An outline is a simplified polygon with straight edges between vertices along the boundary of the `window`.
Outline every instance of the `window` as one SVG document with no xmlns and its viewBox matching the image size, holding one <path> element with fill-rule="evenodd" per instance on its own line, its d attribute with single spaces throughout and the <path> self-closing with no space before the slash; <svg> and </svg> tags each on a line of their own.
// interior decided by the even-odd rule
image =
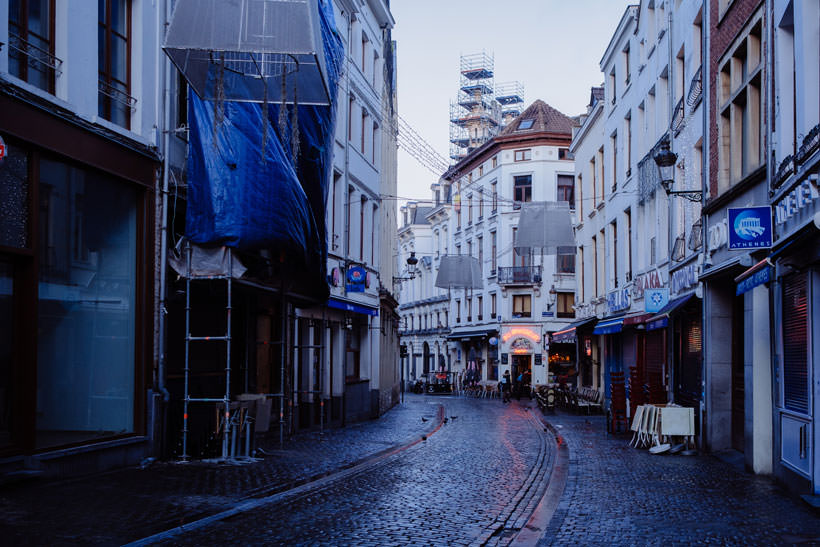
<svg viewBox="0 0 820 547">
<path fill-rule="evenodd" d="M 631 209 L 627 209 L 624 214 L 627 230 L 627 238 L 625 244 L 625 252 L 627 260 L 627 267 L 626 280 L 627 282 L 631 281 L 633 268 L 632 267 L 631 245 L 632 237 L 632 228 Z"/>
<path fill-rule="evenodd" d="M 187 126 L 188 122 L 187 114 L 188 106 L 188 85 L 186 80 L 181 72 L 177 71 L 177 81 L 176 92 L 177 96 L 176 105 L 176 127 L 180 128 Z M 186 132 L 178 133 L 178 135 L 187 140 Z"/>
<path fill-rule="evenodd" d="M 8 52 L 9 72 L 16 77 L 50 93 L 54 92 L 55 65 L 59 62 L 54 58 L 54 0 L 12 0 L 9 5 L 9 48 Z"/>
<path fill-rule="evenodd" d="M 365 220 L 365 211 L 367 198 L 362 195 L 360 205 L 360 223 L 359 227 L 360 243 L 360 250 L 359 257 L 363 262 L 365 258 L 364 251 L 364 246 Z"/>
<path fill-rule="evenodd" d="M 371 136 L 372 137 L 371 144 L 371 159 L 372 163 L 376 164 L 376 147 L 378 140 L 378 124 L 374 123 L 373 122 Z"/>
<path fill-rule="evenodd" d="M 461 320 L 461 316 L 460 312 L 461 310 L 460 305 L 460 301 L 461 300 L 457 299 L 455 301 L 456 317 L 455 322 L 460 324 Z"/>
<path fill-rule="evenodd" d="M 528 130 L 532 128 L 535 120 L 533 119 L 525 119 L 520 122 L 518 130 Z M 520 160 L 515 160 L 518 161 Z"/>
<path fill-rule="evenodd" d="M 483 195 L 483 188 L 479 188 L 478 191 L 479 200 L 478 203 L 478 219 L 480 222 L 483 218 L 483 208 L 484 204 Z"/>
<path fill-rule="evenodd" d="M 347 194 L 347 199 L 345 203 L 346 229 L 346 244 L 345 251 L 349 257 L 351 254 L 352 210 L 352 206 L 354 193 L 354 186 L 349 186 Z"/>
<path fill-rule="evenodd" d="M 761 101 L 762 77 L 761 22 L 759 18 L 747 33 L 737 41 L 734 49 L 721 61 L 718 86 L 719 121 L 718 126 L 718 193 L 723 192 L 755 170 L 763 160 L 763 131 Z"/>
<path fill-rule="evenodd" d="M 514 202 L 532 202 L 532 185 L 531 181 L 532 179 L 531 175 L 514 176 Z"/>
<path fill-rule="evenodd" d="M 352 133 L 352 125 L 354 101 L 353 95 L 349 97 L 348 112 L 348 141 L 352 141 L 353 134 Z"/>
<path fill-rule="evenodd" d="M 623 143 L 624 149 L 625 172 L 625 176 L 628 177 L 631 175 L 631 150 L 632 146 L 631 139 L 632 141 L 631 120 L 631 113 L 626 116 L 624 124 L 625 126 L 625 139 Z"/>
<path fill-rule="evenodd" d="M 597 182 L 597 170 L 596 159 L 594 156 L 590 161 L 590 175 L 592 184 L 591 185 L 593 193 L 593 202 L 592 206 L 593 208 L 597 205 L 598 201 Z"/>
<path fill-rule="evenodd" d="M 623 58 L 625 77 L 625 86 L 629 86 L 631 76 L 630 57 L 630 46 L 628 42 L 623 50 Z"/>
<path fill-rule="evenodd" d="M 613 287 L 616 288 L 619 286 L 618 263 L 618 236 L 617 221 L 611 221 L 612 245 L 612 267 Z"/>
<path fill-rule="evenodd" d="M 496 318 L 497 312 L 497 303 L 496 296 L 495 292 L 490 294 L 491 312 L 491 318 Z"/>
<path fill-rule="evenodd" d="M 571 210 L 575 210 L 574 183 L 574 179 L 572 175 L 565 175 L 559 174 L 557 177 L 557 201 L 567 201 Z"/>
<path fill-rule="evenodd" d="M 479 268 L 480 275 L 483 277 L 483 237 L 479 236 L 477 239 L 478 252 Z"/>
<path fill-rule="evenodd" d="M 371 238 L 371 260 L 370 262 L 372 266 L 376 265 L 375 257 L 376 243 L 375 234 L 376 234 L 378 222 L 377 223 L 378 213 L 378 206 L 374 203 L 372 210 L 371 229 L 370 228 Z"/>
<path fill-rule="evenodd" d="M 39 261 L 37 301 L 31 304 L 37 315 L 36 443 L 38 448 L 98 439 L 135 431 L 136 325 L 141 324 L 135 303 L 140 297 L 137 289 L 140 251 L 139 223 L 144 193 L 101 172 L 81 169 L 62 162 L 43 159 L 39 161 L 39 224 L 37 238 Z M 75 305 L 66 305 L 68 296 L 76 299 Z M 77 283 L 77 274 L 83 277 L 82 283 Z"/>
<path fill-rule="evenodd" d="M 99 116 L 125 128 L 130 130 L 130 114 L 135 101 L 130 95 L 130 0 L 99 0 L 98 33 L 99 53 L 98 58 L 99 80 L 98 111 Z"/>
<path fill-rule="evenodd" d="M 598 151 L 596 164 L 599 170 L 597 174 L 597 197 L 596 204 L 600 204 L 603 203 L 604 197 L 604 180 L 605 176 L 604 163 L 604 149 L 602 146 Z"/>
<path fill-rule="evenodd" d="M 617 133 L 614 133 L 611 137 L 612 159 L 612 184 L 611 189 L 614 193 L 617 188 L 617 176 L 618 172 L 617 167 L 618 144 Z"/>
<path fill-rule="evenodd" d="M 580 266 L 579 271 L 580 275 L 580 279 L 578 284 L 580 301 L 583 302 L 585 298 L 585 264 L 584 247 L 580 245 L 579 250 L 579 258 Z"/>
<path fill-rule="evenodd" d="M 494 156 L 492 159 L 492 168 L 496 168 L 497 166 L 497 156 Z"/>
<path fill-rule="evenodd" d="M 556 259 L 557 263 L 557 273 L 562 274 L 571 274 L 575 273 L 575 254 L 559 254 Z"/>
<path fill-rule="evenodd" d="M 571 318 L 575 317 L 574 307 L 573 309 L 574 301 L 574 293 L 557 293 L 556 310 L 556 316 L 559 318 Z"/>
<path fill-rule="evenodd" d="M 558 156 L 559 160 L 571 160 L 574 158 L 573 157 L 568 148 L 559 148 L 558 151 Z"/>
<path fill-rule="evenodd" d="M 360 151 L 363 155 L 365 153 L 366 133 L 367 122 L 368 114 L 366 110 L 362 108 L 361 117 L 361 124 L 360 147 Z"/>
<path fill-rule="evenodd" d="M 478 174 L 479 177 L 483 176 L 484 170 L 484 166 L 483 164 L 479 166 L 478 171 L 479 171 Z"/>
<path fill-rule="evenodd" d="M 494 231 L 490 232 L 491 238 L 491 275 L 495 274 L 497 267 L 497 233 Z"/>
<path fill-rule="evenodd" d="M 522 150 L 518 150 L 514 151 L 514 161 L 518 162 L 523 161 L 529 161 L 531 158 L 531 149 L 524 149 Z"/>
<path fill-rule="evenodd" d="M 355 321 L 353 330 L 345 330 L 345 375 L 347 381 L 355 381 L 360 379 L 360 348 L 359 325 Z"/>
<path fill-rule="evenodd" d="M 477 299 L 477 320 L 479 321 L 483 320 L 483 296 L 478 296 Z"/>
<path fill-rule="evenodd" d="M 332 252 L 337 248 L 336 239 L 336 214 L 337 188 L 338 182 L 341 177 L 340 173 L 334 170 L 333 173 L 333 179 L 331 193 L 332 204 L 331 209 L 331 219 L 329 248 Z"/>
<path fill-rule="evenodd" d="M 468 226 L 472 225 L 473 219 L 473 206 L 472 208 L 473 201 L 472 194 L 471 194 L 467 196 L 467 201 L 468 217 L 467 224 Z"/>
<path fill-rule="evenodd" d="M 491 213 L 497 213 L 498 204 L 497 181 L 491 182 L 492 194 L 492 206 Z"/>
<path fill-rule="evenodd" d="M 615 67 L 613 67 L 609 75 L 609 87 L 611 91 L 611 104 L 615 106 L 617 96 L 616 85 L 616 78 Z"/>
<path fill-rule="evenodd" d="M 456 213 L 456 231 L 460 230 L 461 228 L 461 206 L 460 202 L 461 200 L 460 196 L 457 196 L 456 199 L 457 201 L 454 208 Z"/>
<path fill-rule="evenodd" d="M 531 295 L 513 295 L 513 317 L 531 317 Z"/>
<path fill-rule="evenodd" d="M 361 41 L 361 63 L 360 67 L 363 74 L 367 73 L 366 72 L 366 62 L 367 44 L 369 40 L 364 32 L 362 32 Z"/>
<path fill-rule="evenodd" d="M 583 216 L 584 212 L 583 205 L 583 178 L 580 173 L 577 177 L 577 191 L 575 195 L 575 207 L 579 213 L 578 221 L 582 221 Z"/>
<path fill-rule="evenodd" d="M 472 299 L 471 297 L 467 297 L 466 299 L 465 297 L 465 305 L 466 311 L 467 321 L 472 321 Z"/>
<path fill-rule="evenodd" d="M 592 260 L 593 282 L 593 296 L 597 297 L 599 295 L 598 272 L 598 253 L 597 236 L 592 236 L 591 244 L 592 248 L 593 255 Z"/>
</svg>

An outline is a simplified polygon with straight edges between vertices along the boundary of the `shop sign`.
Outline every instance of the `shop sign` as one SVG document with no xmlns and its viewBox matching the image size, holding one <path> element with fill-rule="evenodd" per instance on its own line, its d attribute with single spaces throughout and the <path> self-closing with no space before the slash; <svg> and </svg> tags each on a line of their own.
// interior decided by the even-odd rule
<svg viewBox="0 0 820 547">
<path fill-rule="evenodd" d="M 628 289 L 625 288 L 610 292 L 607 296 L 607 305 L 609 314 L 624 310 L 629 308 L 631 304 L 630 293 Z"/>
<path fill-rule="evenodd" d="M 537 366 L 542 366 L 543 364 L 542 358 L 542 354 L 538 353 L 534 355 L 534 365 Z"/>
<path fill-rule="evenodd" d="M 523 337 L 535 342 L 539 342 L 541 339 L 540 333 L 529 327 L 510 327 L 505 329 L 502 335 L 502 341 L 506 343 L 511 339 L 519 337 Z"/>
<path fill-rule="evenodd" d="M 515 338 L 510 345 L 510 349 L 512 353 L 517 354 L 521 354 L 532 353 L 533 349 L 533 345 L 530 341 L 525 338 Z"/>
<path fill-rule="evenodd" d="M 801 214 L 812 206 L 813 206 L 816 199 L 820 198 L 820 189 L 818 189 L 818 175 L 811 175 L 805 179 L 775 204 L 774 208 L 775 224 L 779 229 L 789 220 Z"/>
<path fill-rule="evenodd" d="M 341 283 L 341 273 L 340 268 L 336 267 L 331 270 L 330 281 L 333 287 L 338 287 Z"/>
<path fill-rule="evenodd" d="M 631 293 L 632 299 L 639 299 L 643 297 L 646 290 L 649 289 L 663 288 L 663 282 L 661 274 L 657 269 L 640 275 L 635 278 L 632 286 Z"/>
<path fill-rule="evenodd" d="M 0 136 L 0 163 L 3 163 L 2 162 L 5 157 L 7 153 L 7 151 L 5 143 L 2 138 L 2 136 Z"/>
<path fill-rule="evenodd" d="M 728 240 L 728 220 L 724 218 L 724 219 L 709 227 L 708 232 L 708 251 L 715 251 L 727 244 Z"/>
<path fill-rule="evenodd" d="M 770 206 L 762 206 L 758 207 L 728 208 L 729 238 L 729 250 L 741 250 L 763 248 L 770 248 L 772 244 L 772 211 Z"/>
<path fill-rule="evenodd" d="M 584 342 L 584 348 L 586 356 L 590 356 L 592 355 L 591 346 L 591 340 L 589 337 L 585 337 Z"/>
<path fill-rule="evenodd" d="M 509 359 L 508 354 L 509 353 L 502 353 L 501 356 L 501 363 L 504 364 L 508 364 Z"/>
<path fill-rule="evenodd" d="M 740 295 L 760 285 L 768 282 L 772 280 L 771 269 L 770 267 L 766 267 L 750 276 L 737 284 L 736 291 L 736 295 Z"/>
<path fill-rule="evenodd" d="M 698 281 L 698 277 L 697 264 L 692 263 L 671 273 L 670 278 L 670 293 L 674 294 L 678 294 L 697 285 Z"/>
<path fill-rule="evenodd" d="M 645 293 L 645 311 L 649 313 L 655 313 L 659 311 L 669 303 L 669 290 L 666 288 L 658 288 L 656 289 L 648 289 Z"/>
<path fill-rule="evenodd" d="M 366 270 L 359 266 L 351 266 L 347 272 L 347 283 L 346 288 L 347 292 L 365 292 L 365 282 L 367 274 Z"/>
</svg>

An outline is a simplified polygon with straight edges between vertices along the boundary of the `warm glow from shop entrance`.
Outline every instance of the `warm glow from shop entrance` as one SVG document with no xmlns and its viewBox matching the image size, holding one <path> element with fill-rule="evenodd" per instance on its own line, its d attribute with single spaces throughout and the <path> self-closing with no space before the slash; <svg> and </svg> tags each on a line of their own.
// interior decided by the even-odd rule
<svg viewBox="0 0 820 547">
<path fill-rule="evenodd" d="M 541 338 L 539 333 L 537 333 L 531 329 L 527 328 L 519 327 L 515 327 L 504 333 L 502 337 L 503 342 L 506 342 L 513 337 L 522 336 L 529 339 L 534 342 L 539 342 Z"/>
</svg>

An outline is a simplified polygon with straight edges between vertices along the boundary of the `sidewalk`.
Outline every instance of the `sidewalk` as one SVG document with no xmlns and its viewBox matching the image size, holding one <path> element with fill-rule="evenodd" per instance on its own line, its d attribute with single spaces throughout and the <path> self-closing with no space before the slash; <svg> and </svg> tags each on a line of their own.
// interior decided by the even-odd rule
<svg viewBox="0 0 820 547">
<path fill-rule="evenodd" d="M 3 543 L 20 545 L 91 544 L 117 545 L 138 539 L 226 509 L 241 500 L 281 491 L 351 465 L 360 460 L 418 438 L 435 427 L 438 403 L 422 397 L 408 396 L 403 405 L 396 406 L 379 419 L 326 431 L 321 437 L 317 431 L 295 435 L 280 451 L 276 438 L 259 443 L 268 455 L 256 463 L 241 465 L 160 462 L 145 469 L 132 468 L 76 479 L 57 481 L 42 480 L 6 486 L 0 489 L 0 527 Z"/>
<path fill-rule="evenodd" d="M 630 434 L 607 435 L 603 416 L 576 415 L 558 411 L 541 416 L 543 420 L 553 425 L 569 448 L 569 470 L 564 493 L 538 545 L 685 545 L 700 544 L 745 545 L 820 544 L 820 516 L 798 497 L 788 493 L 768 477 L 750 474 L 712 455 L 652 455 L 645 449 L 636 449 L 629 446 Z M 536 406 L 532 411 L 541 414 Z"/>
</svg>

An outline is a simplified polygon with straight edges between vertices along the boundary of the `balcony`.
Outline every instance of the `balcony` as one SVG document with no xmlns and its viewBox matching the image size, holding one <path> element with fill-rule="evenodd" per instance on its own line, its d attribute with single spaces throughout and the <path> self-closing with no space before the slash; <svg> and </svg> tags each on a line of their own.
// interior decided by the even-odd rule
<svg viewBox="0 0 820 547">
<path fill-rule="evenodd" d="M 513 267 L 498 267 L 498 284 L 503 285 L 522 285 L 539 284 L 542 280 L 542 266 L 517 266 Z"/>
</svg>

